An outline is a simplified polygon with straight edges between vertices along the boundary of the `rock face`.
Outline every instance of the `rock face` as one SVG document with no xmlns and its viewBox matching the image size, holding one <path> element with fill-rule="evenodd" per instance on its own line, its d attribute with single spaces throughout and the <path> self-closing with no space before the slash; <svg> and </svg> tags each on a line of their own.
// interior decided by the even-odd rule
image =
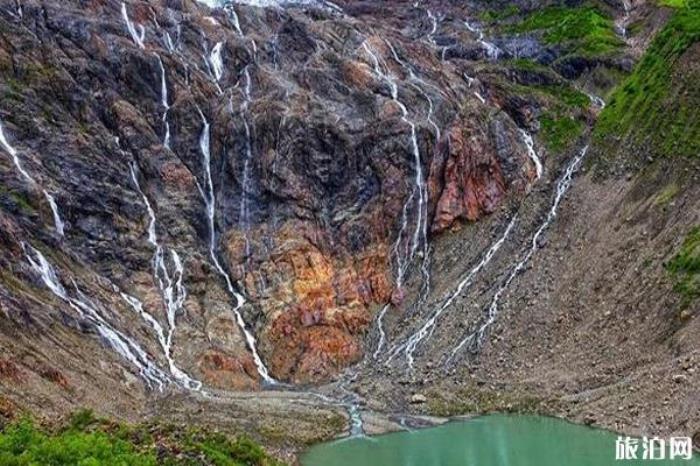
<svg viewBox="0 0 700 466">
<path fill-rule="evenodd" d="M 423 248 L 429 238 L 466 221 L 474 221 L 494 211 L 508 196 L 520 197 L 533 179 L 533 167 L 512 116 L 490 100 L 485 82 L 464 78 L 468 63 L 442 63 L 440 49 L 425 20 L 425 10 L 391 1 L 391 22 L 368 2 L 345 2 L 346 15 L 324 7 L 260 8 L 242 5 L 213 10 L 191 0 L 148 2 L 27 2 L 18 7 L 7 1 L 1 11 L 0 72 L 5 99 L 0 107 L 4 135 L 33 181 L 25 179 L 4 146 L 0 167 L 2 194 L 2 309 L 14 325 L 63 326 L 72 350 L 83 352 L 89 322 L 63 299 L 48 292 L 23 243 L 51 253 L 48 258 L 62 284 L 111 310 L 101 318 L 138 344 L 166 373 L 170 359 L 190 377 L 216 387 L 250 389 L 260 383 L 259 368 L 233 311 L 236 303 L 212 259 L 209 244 L 235 288 L 247 298 L 240 314 L 272 376 L 283 381 L 312 382 L 326 379 L 364 356 L 364 339 L 379 305 L 403 302 L 404 290 L 397 286 L 397 262 L 405 265 L 401 278 L 418 280 L 416 246 Z M 445 28 L 467 47 L 481 48 L 477 35 L 460 26 L 463 12 L 456 7 Z M 126 290 L 163 329 L 163 340 L 158 340 L 153 324 L 122 298 Z M 44 192 L 52 194 L 65 227 L 65 237 L 58 235 Z M 183 300 L 169 306 L 167 290 L 179 277 Z M 209 181 L 214 195 L 213 234 L 209 226 L 207 207 Z M 204 141 L 208 136 L 211 161 L 207 167 Z M 159 249 L 166 265 L 158 269 Z M 406 232 L 425 230 L 419 238 Z M 176 255 L 184 265 L 178 273 Z"/>
</svg>

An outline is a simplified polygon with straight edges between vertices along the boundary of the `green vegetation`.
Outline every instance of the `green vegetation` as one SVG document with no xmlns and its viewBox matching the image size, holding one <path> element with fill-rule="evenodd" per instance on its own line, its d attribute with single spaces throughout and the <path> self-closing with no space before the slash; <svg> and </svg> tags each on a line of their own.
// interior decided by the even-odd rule
<svg viewBox="0 0 700 466">
<path fill-rule="evenodd" d="M 580 109 L 586 109 L 590 104 L 590 100 L 587 95 L 568 85 L 556 85 L 552 86 L 539 86 L 540 89 L 556 98 L 568 107 L 572 107 Z"/>
<path fill-rule="evenodd" d="M 60 465 L 78 465 L 82 466 L 113 465 L 145 466 L 156 465 L 187 466 L 196 465 L 237 466 L 275 466 L 281 464 L 267 455 L 260 446 L 246 437 L 230 438 L 222 434 L 207 432 L 197 429 L 147 424 L 132 427 L 95 418 L 90 411 L 81 411 L 73 416 L 67 425 L 52 431 L 40 428 L 30 419 L 24 418 L 7 425 L 0 433 L 0 464 L 9 466 Z"/>
<path fill-rule="evenodd" d="M 654 206 L 664 207 L 670 203 L 677 195 L 680 191 L 680 187 L 676 182 L 672 182 L 661 191 L 654 199 Z"/>
<path fill-rule="evenodd" d="M 0 184 L 0 199 L 7 196 L 6 199 L 11 202 L 20 210 L 29 213 L 36 211 L 32 205 L 30 200 L 25 193 L 8 189 L 4 184 Z"/>
<path fill-rule="evenodd" d="M 666 268 L 673 276 L 675 280 L 674 289 L 681 294 L 682 298 L 681 308 L 688 307 L 695 298 L 700 297 L 700 225 L 689 232 L 682 245 L 680 252 L 667 264 Z"/>
<path fill-rule="evenodd" d="M 495 10 L 488 10 L 481 14 L 481 20 L 489 22 L 494 22 L 509 18 L 514 16 L 519 13 L 519 7 L 515 4 L 511 4 L 506 7 L 501 9 Z"/>
<path fill-rule="evenodd" d="M 659 5 L 664 6 L 675 8 L 685 8 L 689 6 L 689 0 L 659 0 Z"/>
<path fill-rule="evenodd" d="M 624 44 L 615 33 L 613 21 L 594 6 L 584 6 L 573 8 L 554 6 L 534 11 L 521 22 L 506 27 L 506 32 L 519 33 L 537 31 L 542 31 L 544 43 L 561 45 L 568 48 L 571 52 L 590 56 L 607 54 L 615 51 Z"/>
<path fill-rule="evenodd" d="M 678 9 L 655 39 L 633 72 L 614 92 L 607 107 L 601 114 L 594 133 L 597 142 L 607 146 L 618 145 L 621 137 L 631 143 L 633 149 L 643 149 L 646 154 L 663 157 L 674 156 L 697 157 L 700 152 L 700 94 L 697 90 L 697 84 L 700 80 L 700 69 L 697 64 L 697 55 L 688 49 L 700 39 L 700 0 L 689 0 L 686 7 Z M 687 51 L 693 55 L 685 55 Z"/>
<path fill-rule="evenodd" d="M 581 134 L 585 126 L 583 122 L 567 116 L 559 117 L 555 117 L 550 114 L 546 114 L 540 119 L 541 127 L 541 136 L 545 144 L 549 150 L 555 153 L 560 153 L 567 149 Z"/>
</svg>

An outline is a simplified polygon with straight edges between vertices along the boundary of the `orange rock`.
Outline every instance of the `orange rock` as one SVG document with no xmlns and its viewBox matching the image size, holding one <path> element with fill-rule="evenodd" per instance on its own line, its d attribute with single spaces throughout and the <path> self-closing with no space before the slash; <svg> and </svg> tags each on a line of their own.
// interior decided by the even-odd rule
<svg viewBox="0 0 700 466">
<path fill-rule="evenodd" d="M 209 350 L 199 359 L 199 367 L 204 379 L 208 385 L 224 389 L 243 390 L 254 390 L 259 388 L 259 380 L 257 370 L 251 354 L 244 357 L 236 357 L 214 350 Z"/>
<path fill-rule="evenodd" d="M 436 150 L 442 152 L 434 160 L 430 175 L 429 190 L 432 199 L 437 199 L 431 230 L 437 233 L 449 228 L 459 220 L 475 221 L 484 215 L 493 212 L 506 195 L 506 185 L 495 150 L 484 127 L 478 124 L 478 120 L 471 118 L 458 121 L 449 129 Z"/>
</svg>

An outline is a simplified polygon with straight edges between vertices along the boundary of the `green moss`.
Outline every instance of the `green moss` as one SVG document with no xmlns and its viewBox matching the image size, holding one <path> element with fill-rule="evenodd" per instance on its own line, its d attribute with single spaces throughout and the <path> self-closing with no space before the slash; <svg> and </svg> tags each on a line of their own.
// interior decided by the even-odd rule
<svg viewBox="0 0 700 466">
<path fill-rule="evenodd" d="M 666 268 L 672 275 L 675 281 L 674 288 L 682 297 L 681 307 L 685 309 L 692 301 L 700 296 L 700 226 L 690 231 L 688 235 L 685 239 L 678 254 L 667 264 Z"/>
<path fill-rule="evenodd" d="M 48 434 L 37 428 L 31 420 L 23 419 L 6 427 L 0 435 L 0 464 L 9 466 L 14 465 L 83 465 L 87 466 L 98 465 L 120 465 L 149 466 L 157 464 L 155 454 L 151 452 L 139 452 L 129 443 L 114 438 L 103 432 L 84 432 L 71 429 L 56 435 Z"/>
<path fill-rule="evenodd" d="M 673 182 L 667 186 L 655 197 L 653 202 L 655 206 L 663 207 L 669 204 L 676 196 L 680 191 L 680 186 L 675 182 Z"/>
<path fill-rule="evenodd" d="M 595 141 L 606 149 L 616 149 L 623 137 L 639 153 L 641 148 L 647 155 L 664 157 L 673 156 L 697 157 L 700 152 L 700 119 L 697 112 L 700 107 L 700 94 L 697 90 L 697 84 L 700 80 L 700 73 L 697 66 L 691 64 L 698 58 L 692 56 L 679 60 L 700 38 L 700 0 L 690 0 L 687 7 L 677 10 L 655 39 L 633 72 L 614 92 L 598 121 L 594 133 Z M 617 150 L 605 150 L 609 154 L 617 153 Z"/>
<path fill-rule="evenodd" d="M 561 117 L 557 117 L 550 114 L 544 116 L 540 119 L 541 129 L 540 134 L 546 146 L 551 152 L 558 153 L 562 152 L 569 148 L 574 141 L 580 136 L 585 126 L 583 122 L 567 116 Z"/>
<path fill-rule="evenodd" d="M 616 51 L 623 46 L 623 42 L 616 36 L 612 19 L 603 14 L 597 7 L 586 5 L 574 8 L 555 6 L 545 8 L 534 11 L 519 23 L 506 27 L 506 32 L 517 33 L 541 31 L 545 43 L 560 45 L 572 52 L 589 56 L 608 54 Z"/>
<path fill-rule="evenodd" d="M 10 190 L 4 185 L 0 184 L 0 196 L 7 196 L 16 207 L 20 210 L 26 213 L 31 213 L 35 211 L 35 208 L 31 204 L 30 199 L 23 193 L 16 191 Z"/>
<path fill-rule="evenodd" d="M 659 0 L 659 2 L 658 2 L 660 6 L 665 6 L 675 8 L 685 8 L 689 6 L 689 0 Z"/>
<path fill-rule="evenodd" d="M 0 433 L 0 464 L 9 466 L 40 465 L 124 465 L 143 466 L 160 465 L 183 466 L 188 465 L 245 466 L 274 466 L 282 464 L 267 455 L 257 443 L 244 436 L 232 438 L 220 433 L 151 424 L 132 426 L 119 424 L 96 418 L 91 411 L 81 411 L 72 416 L 67 424 L 54 431 L 39 428 L 29 417 L 7 424 Z"/>
<path fill-rule="evenodd" d="M 538 88 L 558 99 L 562 103 L 569 107 L 581 109 L 586 109 L 590 104 L 590 100 L 588 96 L 580 91 L 568 85 L 562 85 L 544 86 L 539 86 Z"/>
<path fill-rule="evenodd" d="M 480 15 L 483 21 L 492 22 L 498 21 L 512 17 L 518 14 L 520 10 L 516 4 L 511 4 L 506 7 L 495 10 L 488 10 L 484 12 Z"/>
</svg>

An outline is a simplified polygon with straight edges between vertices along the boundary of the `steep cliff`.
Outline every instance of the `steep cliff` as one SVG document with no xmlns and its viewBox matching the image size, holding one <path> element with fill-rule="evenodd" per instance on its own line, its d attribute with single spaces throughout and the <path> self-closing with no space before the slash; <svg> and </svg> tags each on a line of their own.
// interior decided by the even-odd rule
<svg viewBox="0 0 700 466">
<path fill-rule="evenodd" d="M 182 421 L 245 429 L 279 443 L 316 441 L 339 431 L 338 412 L 347 409 L 355 417 L 362 402 L 379 411 L 459 412 L 527 407 L 626 429 L 698 430 L 691 371 L 677 384 L 676 365 L 695 370 L 696 301 L 674 294 L 695 284 L 692 227 L 697 224 L 698 58 L 697 10 L 694 1 L 674 9 L 645 1 L 537 2 L 340 1 L 258 2 L 0 0 L 0 360 L 0 394 L 7 403 L 50 414 L 87 406 L 124 419 L 156 414 Z M 635 400 L 636 421 L 609 413 L 632 380 L 639 400 L 664 388 L 686 400 L 667 409 L 661 400 L 645 411 Z M 413 394 L 429 393 L 427 406 L 406 407 Z M 646 371 L 657 371 L 666 384 L 641 381 Z M 317 391 L 298 388 L 328 382 Z"/>
</svg>

